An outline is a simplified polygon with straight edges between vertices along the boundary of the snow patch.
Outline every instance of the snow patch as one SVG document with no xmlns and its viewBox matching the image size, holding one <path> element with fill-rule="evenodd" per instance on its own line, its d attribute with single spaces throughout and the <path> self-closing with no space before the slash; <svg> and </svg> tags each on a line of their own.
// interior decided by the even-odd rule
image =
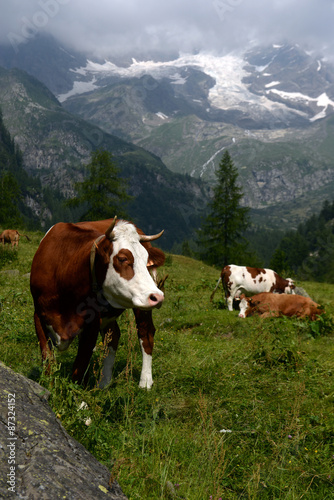
<svg viewBox="0 0 334 500">
<path fill-rule="evenodd" d="M 156 115 L 160 118 L 164 120 L 169 118 L 168 117 L 168 116 L 161 112 L 157 112 Z"/>
<path fill-rule="evenodd" d="M 95 84 L 96 80 L 95 76 L 91 81 L 87 82 L 79 81 L 75 81 L 73 85 L 73 88 L 68 92 L 67 93 L 58 95 L 57 98 L 59 102 L 63 102 L 70 97 L 76 95 L 92 91 L 99 88 L 99 86 Z"/>
<path fill-rule="evenodd" d="M 267 91 L 267 94 L 271 92 L 276 94 L 283 98 L 291 101 L 302 102 L 315 102 L 318 107 L 324 109 L 313 117 L 309 119 L 312 122 L 322 118 L 326 117 L 326 112 L 329 106 L 332 106 L 334 110 L 334 102 L 328 97 L 326 93 L 322 94 L 316 98 L 312 98 L 301 93 L 293 93 L 281 91 L 277 89 L 272 89 Z"/>
<path fill-rule="evenodd" d="M 278 85 L 282 82 L 276 81 L 269 83 L 265 85 L 266 88 L 270 88 Z"/>
</svg>

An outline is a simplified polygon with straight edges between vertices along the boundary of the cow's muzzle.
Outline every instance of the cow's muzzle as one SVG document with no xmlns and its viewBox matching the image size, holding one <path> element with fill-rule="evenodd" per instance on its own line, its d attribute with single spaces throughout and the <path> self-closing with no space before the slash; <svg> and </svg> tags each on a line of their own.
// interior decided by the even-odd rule
<svg viewBox="0 0 334 500">
<path fill-rule="evenodd" d="M 150 307 L 155 308 L 160 308 L 164 300 L 164 294 L 161 292 L 151 293 L 148 300 Z"/>
</svg>

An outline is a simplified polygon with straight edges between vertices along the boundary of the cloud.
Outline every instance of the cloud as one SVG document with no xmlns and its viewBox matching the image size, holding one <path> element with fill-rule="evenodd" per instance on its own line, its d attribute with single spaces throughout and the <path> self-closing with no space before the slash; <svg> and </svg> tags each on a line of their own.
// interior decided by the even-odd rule
<svg viewBox="0 0 334 500">
<path fill-rule="evenodd" d="M 93 2 L 89 0 L 12 0 L 1 5 L 0 34 L 0 41 L 10 43 L 14 46 L 25 41 L 38 32 L 47 32 L 55 36 L 70 47 L 102 57 L 129 54 L 163 52 L 190 52 L 201 50 L 223 53 L 240 48 L 246 48 L 251 42 L 278 42 L 284 40 L 296 42 L 315 50 L 333 52 L 334 32 L 333 28 L 334 14 L 334 0 L 275 0 L 265 3 L 261 0 L 183 0 L 169 0 L 165 3 L 154 0 L 97 0 Z"/>
</svg>

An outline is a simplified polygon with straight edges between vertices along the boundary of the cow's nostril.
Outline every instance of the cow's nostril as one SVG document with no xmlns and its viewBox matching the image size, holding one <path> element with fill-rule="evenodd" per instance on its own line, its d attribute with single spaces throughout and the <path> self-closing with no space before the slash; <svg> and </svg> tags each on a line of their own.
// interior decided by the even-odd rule
<svg viewBox="0 0 334 500">
<path fill-rule="evenodd" d="M 149 302 L 152 308 L 153 307 L 160 307 L 164 299 L 164 295 L 161 293 L 162 294 L 156 293 L 152 293 L 149 297 Z"/>
</svg>

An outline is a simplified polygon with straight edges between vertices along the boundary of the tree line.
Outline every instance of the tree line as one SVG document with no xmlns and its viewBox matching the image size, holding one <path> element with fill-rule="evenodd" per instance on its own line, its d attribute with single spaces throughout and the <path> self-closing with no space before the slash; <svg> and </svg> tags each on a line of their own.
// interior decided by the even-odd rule
<svg viewBox="0 0 334 500">
<path fill-rule="evenodd" d="M 304 280 L 313 280 L 321 282 L 334 283 L 334 200 L 331 204 L 328 200 L 323 203 L 322 209 L 319 214 L 315 214 L 298 226 L 297 230 L 286 232 L 274 253 L 271 262 L 280 271 L 284 270 L 288 273 L 296 276 Z"/>
</svg>

